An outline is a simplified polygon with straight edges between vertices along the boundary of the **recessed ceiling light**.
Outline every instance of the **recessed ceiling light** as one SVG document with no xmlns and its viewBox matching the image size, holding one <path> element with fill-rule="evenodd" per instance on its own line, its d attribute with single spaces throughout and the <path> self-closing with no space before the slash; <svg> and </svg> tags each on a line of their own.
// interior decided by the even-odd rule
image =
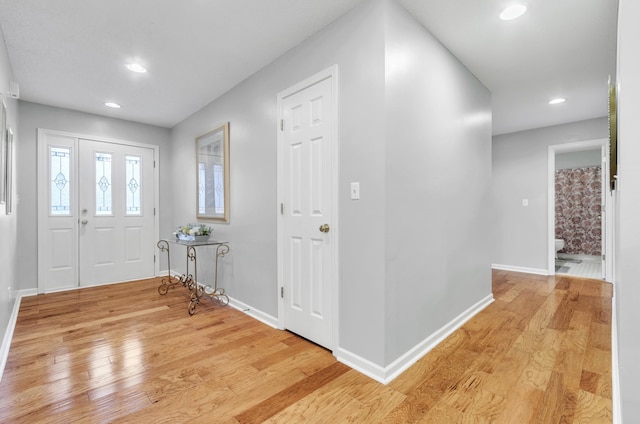
<svg viewBox="0 0 640 424">
<path fill-rule="evenodd" d="M 504 9 L 500 15 L 500 19 L 505 20 L 512 20 L 517 18 L 524 14 L 527 10 L 527 6 L 523 4 L 515 4 Z"/>
<path fill-rule="evenodd" d="M 117 109 L 121 108 L 121 105 L 117 103 L 111 102 L 104 102 L 105 106 L 112 108 Z"/>
<path fill-rule="evenodd" d="M 564 98 L 557 98 L 550 100 L 548 103 L 552 105 L 557 104 L 563 103 L 567 100 Z"/>
<path fill-rule="evenodd" d="M 141 65 L 137 63 L 130 63 L 125 66 L 130 70 L 137 73 L 143 73 L 147 72 L 146 68 Z"/>
</svg>

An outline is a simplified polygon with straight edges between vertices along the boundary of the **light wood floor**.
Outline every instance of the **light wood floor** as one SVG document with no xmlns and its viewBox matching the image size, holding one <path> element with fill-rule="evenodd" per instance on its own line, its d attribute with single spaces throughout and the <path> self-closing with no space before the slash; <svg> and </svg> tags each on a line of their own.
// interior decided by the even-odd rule
<svg viewBox="0 0 640 424">
<path fill-rule="evenodd" d="M 180 286 L 163 297 L 157 293 L 158 279 L 23 298 L 4 376 L 0 384 L 0 423 L 181 423 L 476 423 L 611 423 L 611 286 L 600 281 L 566 277 L 542 277 L 494 270 L 493 284 L 494 302 L 386 387 L 337 362 L 329 352 L 288 332 L 275 330 L 231 308 L 204 302 L 193 317 L 187 314 L 187 290 Z"/>
</svg>

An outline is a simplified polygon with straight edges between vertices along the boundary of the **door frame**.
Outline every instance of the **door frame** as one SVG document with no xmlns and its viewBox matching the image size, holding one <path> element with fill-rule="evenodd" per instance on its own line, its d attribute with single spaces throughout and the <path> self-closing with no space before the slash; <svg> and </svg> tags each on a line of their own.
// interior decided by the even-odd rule
<svg viewBox="0 0 640 424">
<path fill-rule="evenodd" d="M 40 167 L 46 165 L 41 162 L 47 155 L 47 135 L 56 135 L 74 139 L 73 151 L 76 159 L 71 166 L 76 177 L 72 182 L 72 197 L 75 201 L 73 213 L 74 225 L 74 238 L 78 244 L 79 228 L 78 229 L 79 207 L 77 196 L 78 186 L 78 173 L 79 165 L 77 160 L 79 152 L 79 140 L 83 139 L 113 144 L 117 144 L 141 148 L 152 149 L 154 157 L 153 182 L 154 204 L 154 237 L 158 241 L 160 232 L 159 225 L 159 146 L 155 145 L 125 140 L 65 131 L 42 128 L 37 128 L 37 163 L 39 163 L 37 181 L 37 211 L 38 221 L 37 242 L 38 250 L 43 239 L 44 225 L 44 215 L 48 215 L 48 211 L 41 210 L 49 204 L 46 200 L 47 187 L 41 187 L 40 178 Z M 38 268 L 37 272 L 38 278 L 38 293 L 45 293 L 45 288 L 43 280 L 45 262 L 38 254 Z M 79 262 L 77 260 L 75 274 L 76 285 L 73 289 L 80 288 L 79 281 Z M 154 274 L 159 276 L 159 261 L 155 259 L 154 264 Z M 157 259 L 157 251 L 153 256 Z M 79 256 L 79 251 L 75 254 Z M 64 291 L 69 289 L 60 289 Z M 57 290 L 48 290 L 52 292 Z"/>
<path fill-rule="evenodd" d="M 613 282 L 613 269 L 614 257 L 613 246 L 614 204 L 611 192 L 606 189 L 609 187 L 608 138 L 597 139 L 553 145 L 549 145 L 548 156 L 548 275 L 555 275 L 555 159 L 556 153 L 564 153 L 568 152 L 589 150 L 600 147 L 602 156 L 601 165 L 601 170 L 603 177 L 605 183 L 603 187 L 604 192 L 602 197 L 605 199 L 604 210 L 604 221 L 603 225 L 604 233 L 602 239 L 605 257 L 603 269 L 603 279 L 608 282 Z"/>
<path fill-rule="evenodd" d="M 326 79 L 332 79 L 332 133 L 331 184 L 332 220 L 331 227 L 333 244 L 331 258 L 332 271 L 330 276 L 331 282 L 331 296 L 332 346 L 324 346 L 335 352 L 339 344 L 338 336 L 339 312 L 339 297 L 338 293 L 339 283 L 339 209 L 338 205 L 339 197 L 339 144 L 338 77 L 338 65 L 333 65 L 278 93 L 277 100 L 277 199 L 276 207 L 277 213 L 277 288 L 278 310 L 278 328 L 284 330 L 285 326 L 284 319 L 284 300 L 281 294 L 284 287 L 283 278 L 284 274 L 283 235 L 283 214 L 282 210 L 284 186 L 287 182 L 283 166 L 283 135 L 281 124 L 283 117 L 282 107 L 284 99 L 302 90 Z"/>
</svg>

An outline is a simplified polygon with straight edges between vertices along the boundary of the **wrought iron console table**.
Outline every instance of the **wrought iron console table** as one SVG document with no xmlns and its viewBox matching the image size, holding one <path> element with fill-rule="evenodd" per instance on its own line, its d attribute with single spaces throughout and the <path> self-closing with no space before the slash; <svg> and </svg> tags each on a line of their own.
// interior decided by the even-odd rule
<svg viewBox="0 0 640 424">
<path fill-rule="evenodd" d="M 224 257 L 230 250 L 228 242 L 224 241 L 208 240 L 202 241 L 164 240 L 158 241 L 157 246 L 161 252 L 166 252 L 168 260 L 168 273 L 167 277 L 162 279 L 162 282 L 158 289 L 159 294 L 163 295 L 167 294 L 168 290 L 179 284 L 187 288 L 191 294 L 191 299 L 188 308 L 188 313 L 193 316 L 202 296 L 208 296 L 223 306 L 226 306 L 229 302 L 229 298 L 225 293 L 223 288 L 218 287 L 218 261 L 220 257 Z M 197 256 L 196 247 L 215 246 L 215 255 L 214 286 L 198 284 L 197 271 Z M 186 271 L 180 278 L 174 277 L 171 273 L 170 244 L 186 246 Z M 190 273 L 190 263 L 193 263 L 193 274 Z"/>
</svg>

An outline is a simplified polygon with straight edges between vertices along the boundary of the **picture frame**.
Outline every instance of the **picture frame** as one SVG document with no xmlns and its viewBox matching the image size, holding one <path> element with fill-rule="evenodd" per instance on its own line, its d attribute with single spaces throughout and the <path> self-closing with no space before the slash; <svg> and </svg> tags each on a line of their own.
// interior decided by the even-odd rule
<svg viewBox="0 0 640 424">
<path fill-rule="evenodd" d="M 225 223 L 229 223 L 230 215 L 230 207 L 229 200 L 230 196 L 229 179 L 230 174 L 229 153 L 229 121 L 212 130 L 195 138 L 196 152 L 196 218 Z"/>
</svg>

